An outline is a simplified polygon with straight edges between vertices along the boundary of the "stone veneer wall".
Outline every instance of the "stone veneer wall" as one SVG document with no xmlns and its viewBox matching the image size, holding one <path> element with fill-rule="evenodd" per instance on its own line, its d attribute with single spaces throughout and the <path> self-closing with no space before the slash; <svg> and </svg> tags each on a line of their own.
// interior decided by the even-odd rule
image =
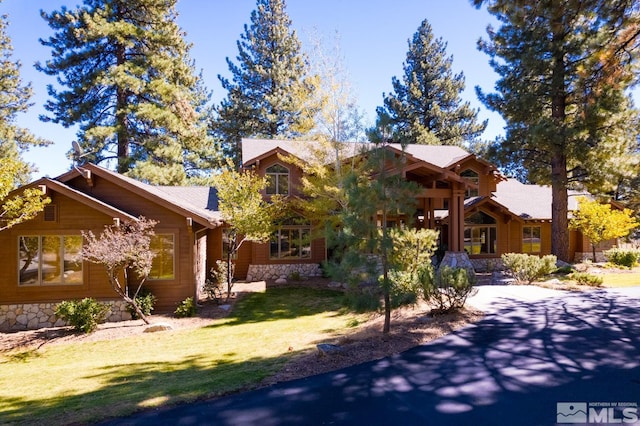
<svg viewBox="0 0 640 426">
<path fill-rule="evenodd" d="M 57 302 L 53 303 L 21 304 L 0 305 L 0 331 L 13 331 L 44 328 L 52 327 L 67 326 L 66 322 L 56 317 L 54 312 Z M 130 320 L 131 316 L 127 309 L 127 303 L 121 300 L 102 302 L 110 305 L 110 310 L 107 314 L 106 318 L 106 322 L 116 322 Z"/>
<path fill-rule="evenodd" d="M 447 266 L 455 268 L 463 268 L 467 270 L 469 274 L 475 275 L 475 271 L 474 266 L 471 261 L 467 253 L 463 251 L 459 252 L 447 251 L 438 267 Z"/>
<path fill-rule="evenodd" d="M 591 252 L 576 252 L 574 258 L 574 262 L 577 263 L 581 263 L 585 261 L 586 260 L 588 261 L 592 261 L 593 257 L 593 253 Z M 601 251 L 596 251 L 596 262 L 600 263 L 601 262 L 607 262 L 607 260 L 603 252 Z"/>
<path fill-rule="evenodd" d="M 246 281 L 274 280 L 281 279 L 286 279 L 291 276 L 292 273 L 296 273 L 300 275 L 300 277 L 313 277 L 322 276 L 322 272 L 319 264 L 313 263 L 315 264 L 281 264 L 259 265 L 249 265 Z"/>
</svg>

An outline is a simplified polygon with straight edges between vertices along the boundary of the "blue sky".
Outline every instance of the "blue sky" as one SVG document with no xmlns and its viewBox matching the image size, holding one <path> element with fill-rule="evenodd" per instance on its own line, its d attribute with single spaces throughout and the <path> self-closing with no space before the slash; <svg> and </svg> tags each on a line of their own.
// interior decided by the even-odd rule
<svg viewBox="0 0 640 426">
<path fill-rule="evenodd" d="M 372 124 L 375 119 L 375 107 L 382 104 L 382 93 L 391 91 L 391 77 L 400 76 L 407 49 L 407 40 L 413 36 L 423 19 L 429 19 L 436 37 L 442 37 L 448 44 L 447 53 L 453 56 L 454 73 L 463 71 L 466 79 L 466 90 L 461 96 L 480 112 L 480 119 L 489 119 L 489 125 L 484 135 L 484 139 L 492 139 L 501 134 L 504 123 L 498 114 L 487 111 L 475 96 L 474 86 L 478 85 L 486 91 L 491 91 L 498 77 L 488 65 L 488 57 L 476 49 L 476 41 L 485 36 L 487 23 L 495 22 L 485 10 L 474 9 L 468 0 L 321 0 L 287 0 L 287 9 L 293 25 L 304 46 L 308 34 L 315 30 L 330 42 L 338 32 L 345 63 L 361 107 Z M 54 146 L 33 149 L 24 156 L 39 168 L 38 176 L 56 176 L 68 170 L 71 163 L 64 157 L 75 137 L 75 129 L 66 129 L 59 125 L 39 121 L 38 116 L 45 112 L 43 105 L 47 99 L 46 86 L 56 82 L 53 78 L 36 71 L 32 65 L 37 61 L 47 61 L 51 52 L 38 42 L 38 38 L 48 38 L 52 33 L 38 12 L 42 9 L 48 12 L 59 10 L 62 5 L 72 8 L 82 1 L 46 0 L 4 0 L 0 5 L 0 13 L 9 15 L 9 31 L 14 47 L 14 58 L 22 62 L 22 80 L 32 82 L 35 95 L 33 99 L 34 105 L 27 114 L 20 114 L 19 123 L 36 134 L 54 140 Z M 206 86 L 213 91 L 213 100 L 216 104 L 226 95 L 219 83 L 217 75 L 229 76 L 225 57 L 235 58 L 238 52 L 236 43 L 255 6 L 255 0 L 179 0 L 177 6 L 179 14 L 178 22 L 192 44 L 191 57 L 195 60 L 197 69 L 202 70 Z"/>
</svg>

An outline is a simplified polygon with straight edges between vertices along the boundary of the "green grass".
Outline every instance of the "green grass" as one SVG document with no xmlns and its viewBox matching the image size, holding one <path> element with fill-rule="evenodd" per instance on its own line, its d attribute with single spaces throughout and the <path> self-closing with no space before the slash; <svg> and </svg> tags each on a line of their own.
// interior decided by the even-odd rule
<svg viewBox="0 0 640 426">
<path fill-rule="evenodd" d="M 145 408 L 209 397 L 256 386 L 260 381 L 276 372 L 292 354 L 312 347 L 320 341 L 344 332 L 354 321 L 354 316 L 341 311 L 341 293 L 309 289 L 273 289 L 265 293 L 255 293 L 237 303 L 231 316 L 203 328 L 170 332 L 152 333 L 110 341 L 56 345 L 48 344 L 38 349 L 0 354 L 0 424 L 53 424 L 84 423 L 101 419 L 106 415 L 121 416 Z"/>
<path fill-rule="evenodd" d="M 640 286 L 640 272 L 630 272 L 628 273 L 606 273 L 602 274 L 604 287 L 625 287 Z"/>
</svg>

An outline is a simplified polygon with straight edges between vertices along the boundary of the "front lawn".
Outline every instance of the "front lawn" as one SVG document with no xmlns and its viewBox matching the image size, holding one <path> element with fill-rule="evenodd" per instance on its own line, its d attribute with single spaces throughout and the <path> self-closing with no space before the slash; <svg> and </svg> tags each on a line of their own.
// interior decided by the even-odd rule
<svg viewBox="0 0 640 426">
<path fill-rule="evenodd" d="M 354 316 L 341 310 L 341 293 L 325 290 L 303 289 L 270 289 L 265 293 L 253 293 L 237 303 L 231 316 L 215 321 L 210 327 L 145 334 L 116 340 L 80 343 L 60 344 L 49 343 L 39 348 L 0 353 L 0 423 L 51 424 L 85 423 L 111 416 L 122 416 L 143 408 L 204 398 L 256 386 L 265 378 L 274 374 L 292 354 L 314 347 L 316 343 L 347 332 L 349 323 L 356 323 Z"/>
<path fill-rule="evenodd" d="M 609 273 L 602 274 L 603 282 L 603 287 L 625 287 L 640 286 L 640 271 L 635 271 L 631 272 Z"/>
</svg>

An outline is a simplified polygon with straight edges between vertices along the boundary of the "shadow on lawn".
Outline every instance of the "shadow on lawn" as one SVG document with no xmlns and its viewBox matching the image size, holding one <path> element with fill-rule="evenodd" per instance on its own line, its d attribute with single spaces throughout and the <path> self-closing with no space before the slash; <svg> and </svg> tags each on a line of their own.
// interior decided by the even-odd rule
<svg viewBox="0 0 640 426">
<path fill-rule="evenodd" d="M 430 343 L 395 356 L 315 377 L 293 381 L 248 393 L 151 413 L 125 420 L 130 425 L 154 424 L 160 420 L 175 424 L 185 420 L 224 425 L 259 424 L 263 425 L 304 424 L 313 418 L 313 424 L 403 424 L 492 425 L 513 424 L 526 425 L 555 424 L 558 402 L 640 402 L 640 321 L 637 298 L 597 291 L 563 296 L 529 303 L 504 299 L 495 301 L 500 310 L 481 321 Z"/>
<path fill-rule="evenodd" d="M 332 311 L 341 310 L 343 294 L 338 291 L 332 290 L 298 287 L 283 287 L 281 288 L 269 288 L 263 293 L 249 293 L 236 303 L 226 321 L 208 326 L 207 328 L 215 328 L 224 326 L 290 319 Z"/>
<path fill-rule="evenodd" d="M 4 399 L 0 404 L 0 424 L 50 425 L 55 424 L 82 424 L 103 420 L 112 416 L 123 416 L 139 410 L 160 405 L 174 405 L 178 402 L 187 402 L 238 390 L 238 385 L 245 388 L 252 388 L 263 378 L 271 374 L 283 361 L 278 358 L 269 359 L 257 358 L 235 363 L 224 358 L 212 363 L 209 359 L 187 358 L 177 363 L 147 363 L 114 365 L 106 367 L 96 376 L 87 376 L 86 380 L 97 380 L 102 384 L 94 391 L 76 395 L 70 394 L 46 400 L 40 399 L 35 395 L 27 395 Z M 6 407 L 19 407 L 17 410 Z"/>
</svg>

